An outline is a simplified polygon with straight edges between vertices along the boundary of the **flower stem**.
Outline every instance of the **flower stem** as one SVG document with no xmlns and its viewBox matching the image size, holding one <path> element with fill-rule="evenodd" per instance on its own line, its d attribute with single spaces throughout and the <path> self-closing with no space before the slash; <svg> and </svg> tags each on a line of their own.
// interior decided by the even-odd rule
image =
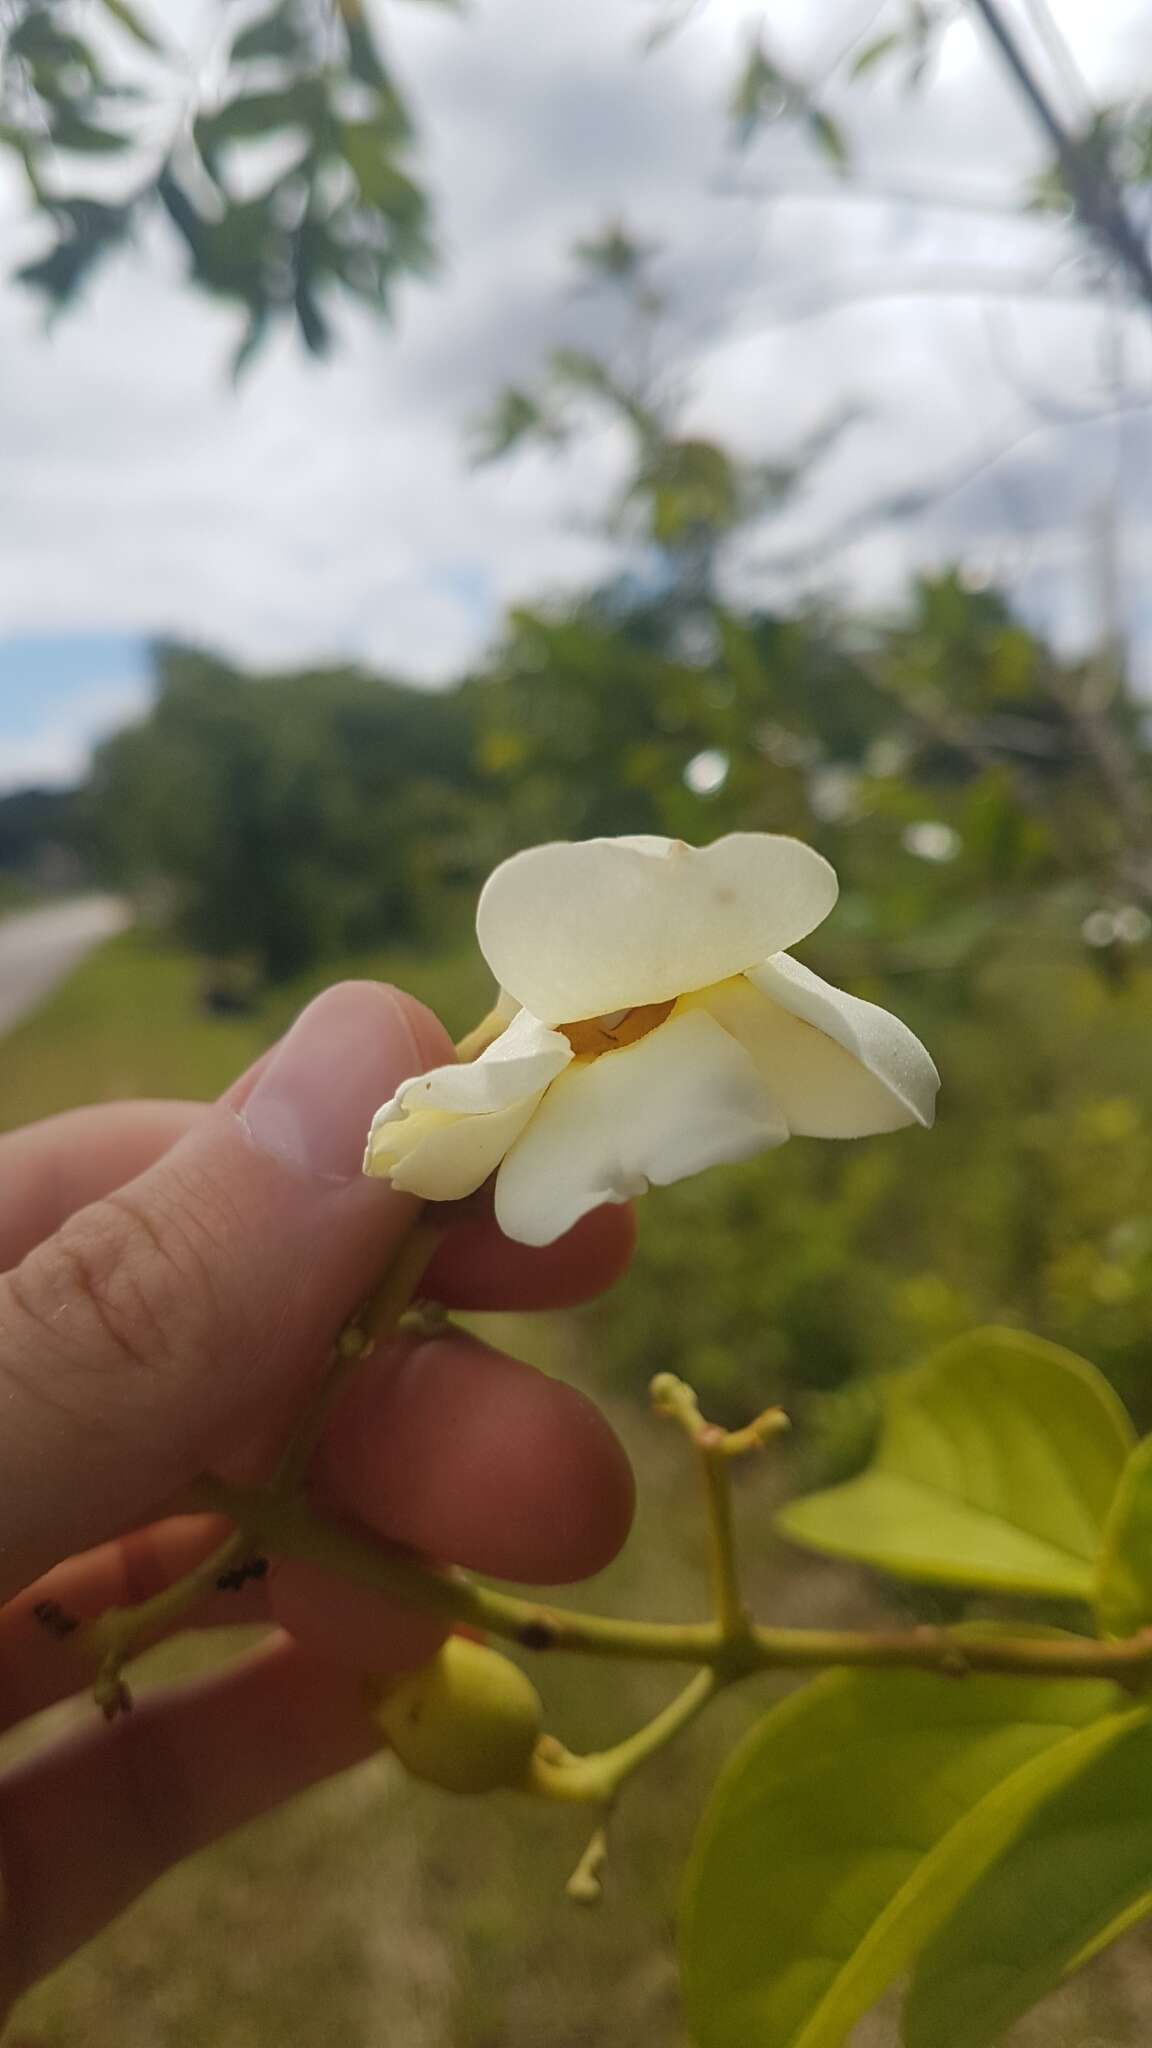
<svg viewBox="0 0 1152 2048">
<path fill-rule="evenodd" d="M 598 1802 L 610 1807 L 625 1780 L 668 1744 L 701 1712 L 725 1683 L 712 1669 L 701 1669 L 667 1707 L 631 1735 L 607 1750 L 577 1756 L 545 1742 L 532 1760 L 530 1788 L 537 1795 L 561 1802 Z"/>
<path fill-rule="evenodd" d="M 747 1638 L 751 1623 L 743 1601 L 733 1519 L 732 1491 L 728 1467 L 732 1458 L 761 1447 L 788 1426 L 787 1418 L 780 1409 L 770 1409 L 741 1431 L 731 1432 L 707 1421 L 701 1412 L 695 1390 L 674 1375 L 665 1372 L 651 1382 L 650 1394 L 655 1410 L 678 1423 L 697 1453 L 704 1483 L 710 1541 L 714 1609 L 723 1639 L 737 1647 Z"/>
<path fill-rule="evenodd" d="M 808 1630 L 751 1625 L 738 1644 L 727 1641 L 717 1621 L 666 1623 L 596 1615 L 541 1604 L 479 1584 L 460 1571 L 431 1569 L 360 1531 L 323 1521 L 298 1499 L 282 1500 L 265 1490 L 240 1488 L 210 1479 L 196 1483 L 189 1504 L 236 1518 L 266 1547 L 282 1555 L 305 1558 L 422 1609 L 486 1631 L 530 1650 L 581 1653 L 622 1661 L 687 1664 L 718 1670 L 727 1682 L 766 1671 L 834 1668 L 913 1669 L 954 1679 L 980 1672 L 1027 1676 L 1104 1678 L 1135 1688 L 1152 1674 L 1152 1628 L 1127 1638 L 1103 1640 L 1089 1637 L 968 1637 L 934 1625 L 898 1631 Z"/>
<path fill-rule="evenodd" d="M 345 1325 L 334 1345 L 327 1371 L 296 1424 L 280 1459 L 272 1484 L 277 1493 L 291 1494 L 302 1482 L 332 1406 L 350 1374 L 380 1341 L 392 1334 L 412 1302 L 431 1259 L 443 1236 L 443 1227 L 422 1210 L 400 1244 L 392 1262 L 354 1317 Z"/>
<path fill-rule="evenodd" d="M 109 1719 L 132 1703 L 121 1678 L 123 1664 L 153 1636 L 163 1632 L 200 1598 L 213 1593 L 222 1574 L 242 1560 L 252 1549 L 251 1539 L 241 1526 L 215 1547 L 201 1563 L 152 1597 L 128 1607 L 112 1607 L 90 1621 L 82 1622 L 69 1637 L 70 1646 L 100 1665 L 93 1692 L 97 1703 Z"/>
<path fill-rule="evenodd" d="M 441 1226 L 420 1212 L 376 1288 L 344 1327 L 332 1350 L 326 1372 L 294 1428 L 267 1489 L 267 1498 L 289 1501 L 298 1492 L 333 1403 L 351 1371 L 396 1327 L 410 1304 L 443 1233 Z M 171 1627 L 196 1601 L 215 1590 L 222 1575 L 262 1546 L 249 1517 L 239 1512 L 236 1529 L 199 1564 L 149 1599 L 131 1606 L 113 1607 L 75 1629 L 70 1639 L 76 1649 L 97 1661 L 99 1669 L 94 1691 L 96 1702 L 110 1719 L 132 1702 L 121 1675 L 125 1663 L 147 1639 Z M 186 1497 L 190 1505 L 211 1481 L 197 1482 Z"/>
</svg>

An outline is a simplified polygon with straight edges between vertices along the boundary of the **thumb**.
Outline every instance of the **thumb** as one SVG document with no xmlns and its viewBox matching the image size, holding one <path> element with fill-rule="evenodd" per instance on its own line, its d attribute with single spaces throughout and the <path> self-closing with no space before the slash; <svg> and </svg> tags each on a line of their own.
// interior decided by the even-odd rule
<svg viewBox="0 0 1152 2048">
<path fill-rule="evenodd" d="M 412 1216 L 413 1203 L 359 1173 L 371 1115 L 405 1077 L 452 1056 L 442 1027 L 422 1007 L 381 984 L 347 983 L 314 1000 L 269 1057 L 148 1172 L 74 1216 L 0 1283 L 0 1598 L 66 1555 L 132 1525 L 246 1434 L 282 1414 L 285 1426 L 342 1324 L 379 1275 Z"/>
</svg>

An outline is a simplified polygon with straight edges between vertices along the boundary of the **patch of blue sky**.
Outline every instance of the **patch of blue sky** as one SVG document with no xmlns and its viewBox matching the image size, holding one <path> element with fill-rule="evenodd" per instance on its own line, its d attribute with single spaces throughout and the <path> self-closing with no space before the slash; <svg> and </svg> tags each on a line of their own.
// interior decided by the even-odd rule
<svg viewBox="0 0 1152 2048">
<path fill-rule="evenodd" d="M 101 701 L 113 693 L 145 695 L 150 669 L 147 645 L 139 636 L 114 633 L 0 635 L 0 732 L 25 738 L 57 721 L 63 709 L 80 710 L 86 699 Z"/>
</svg>

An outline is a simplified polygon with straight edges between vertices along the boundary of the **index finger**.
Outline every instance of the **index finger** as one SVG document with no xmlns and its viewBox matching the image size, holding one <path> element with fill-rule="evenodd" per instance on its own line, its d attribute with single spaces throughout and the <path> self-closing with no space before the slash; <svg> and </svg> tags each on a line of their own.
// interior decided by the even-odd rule
<svg viewBox="0 0 1152 2048">
<path fill-rule="evenodd" d="M 79 1210 L 142 1174 L 207 1113 L 207 1105 L 182 1099 L 117 1102 L 70 1110 L 0 1137 L 0 1271 L 9 1270 Z M 513 1243 L 499 1233 L 489 1203 L 479 1202 L 476 1212 L 454 1222 L 425 1279 L 427 1297 L 454 1309 L 499 1310 L 563 1308 L 589 1299 L 609 1288 L 627 1267 L 634 1241 L 632 1214 L 627 1206 L 595 1210 L 553 1245 L 535 1248 Z"/>
</svg>

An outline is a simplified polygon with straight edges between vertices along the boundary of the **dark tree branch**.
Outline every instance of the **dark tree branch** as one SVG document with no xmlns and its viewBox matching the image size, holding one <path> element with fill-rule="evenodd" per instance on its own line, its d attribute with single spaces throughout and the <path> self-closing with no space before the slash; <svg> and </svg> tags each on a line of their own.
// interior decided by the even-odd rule
<svg viewBox="0 0 1152 2048">
<path fill-rule="evenodd" d="M 1059 168 L 1076 213 L 1084 228 L 1120 263 L 1144 304 L 1152 312 L 1152 255 L 1130 217 L 1121 192 L 1107 167 L 1095 161 L 1065 126 L 1032 71 L 1026 57 L 1002 13 L 999 0 L 972 0 L 1007 68 L 1054 149 Z"/>
</svg>

